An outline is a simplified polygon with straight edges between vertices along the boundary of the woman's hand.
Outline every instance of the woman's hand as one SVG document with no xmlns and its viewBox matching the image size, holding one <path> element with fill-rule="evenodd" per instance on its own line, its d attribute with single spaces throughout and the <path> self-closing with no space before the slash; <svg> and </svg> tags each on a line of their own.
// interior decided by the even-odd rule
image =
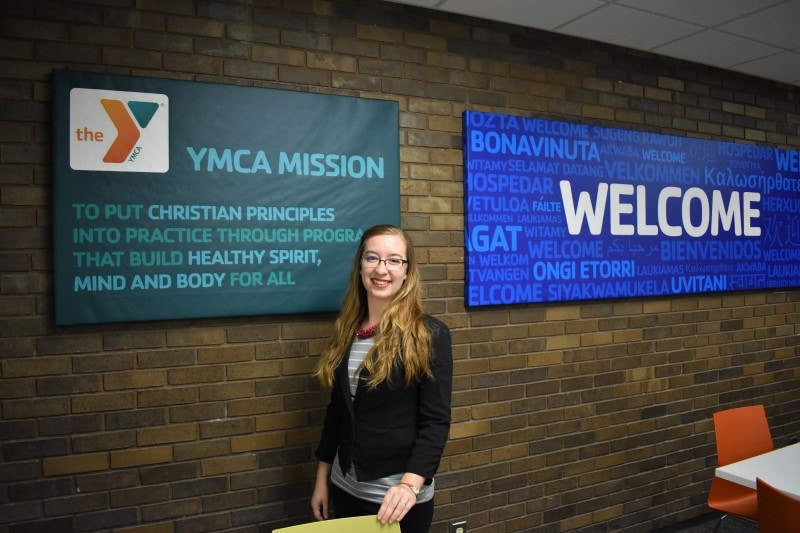
<svg viewBox="0 0 800 533">
<path fill-rule="evenodd" d="M 328 479 L 331 469 L 331 465 L 323 462 L 319 462 L 314 489 L 312 494 L 311 501 L 312 512 L 317 520 L 327 520 L 329 516 L 329 496 Z"/>
<path fill-rule="evenodd" d="M 378 520 L 384 523 L 392 523 L 402 520 L 405 516 L 416 503 L 416 495 L 407 487 L 403 485 L 396 485 L 387 491 L 377 515 Z"/>
</svg>

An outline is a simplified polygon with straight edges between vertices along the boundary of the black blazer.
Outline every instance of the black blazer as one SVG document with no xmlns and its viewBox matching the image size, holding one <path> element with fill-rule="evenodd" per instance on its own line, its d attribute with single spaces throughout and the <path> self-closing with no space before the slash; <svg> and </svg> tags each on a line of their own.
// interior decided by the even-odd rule
<svg viewBox="0 0 800 533">
<path fill-rule="evenodd" d="M 424 377 L 407 388 L 403 367 L 395 367 L 390 380 L 371 390 L 363 384 L 359 384 L 355 398 L 351 399 L 346 356 L 336 370 L 333 386 L 319 445 L 315 454 L 322 462 L 333 463 L 338 450 L 340 464 L 345 476 L 353 464 L 358 481 L 372 480 L 394 474 L 409 472 L 424 476 L 429 483 L 439 466 L 442 453 L 449 435 L 453 364 L 451 339 L 448 327 L 436 318 L 426 315 L 424 319 L 431 332 L 433 350 L 431 364 L 432 378 Z"/>
</svg>

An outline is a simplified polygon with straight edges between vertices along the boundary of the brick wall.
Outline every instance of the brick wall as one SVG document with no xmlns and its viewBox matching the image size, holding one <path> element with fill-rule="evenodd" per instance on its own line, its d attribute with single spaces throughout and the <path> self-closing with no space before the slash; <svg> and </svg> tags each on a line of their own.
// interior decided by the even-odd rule
<svg viewBox="0 0 800 533">
<path fill-rule="evenodd" d="M 646 531 L 704 513 L 706 495 L 715 462 L 711 413 L 720 408 L 764 402 L 777 446 L 800 434 L 800 291 L 751 292 L 466 310 L 463 305 L 463 193 L 460 142 L 462 110 L 485 110 L 724 140 L 800 148 L 799 89 L 655 56 L 511 26 L 369 0 L 278 0 L 213 2 L 201 0 L 20 0 L 0 2 L 0 406 L 0 533 L 55 531 L 183 532 L 196 531 L 262 532 L 310 518 L 308 504 L 315 465 L 312 456 L 327 395 L 308 376 L 332 326 L 333 316 L 276 316 L 60 327 L 53 325 L 50 202 L 51 71 L 63 68 L 395 99 L 401 107 L 402 222 L 421 249 L 427 309 L 452 326 L 455 358 L 454 425 L 437 482 L 436 533 L 462 518 L 473 532 Z"/>
</svg>

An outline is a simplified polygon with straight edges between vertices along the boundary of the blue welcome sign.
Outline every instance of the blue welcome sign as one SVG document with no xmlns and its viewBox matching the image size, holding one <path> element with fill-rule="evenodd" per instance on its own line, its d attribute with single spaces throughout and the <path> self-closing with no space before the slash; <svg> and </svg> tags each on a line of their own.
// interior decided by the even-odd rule
<svg viewBox="0 0 800 533">
<path fill-rule="evenodd" d="M 787 150 L 524 117 L 468 111 L 463 115 L 465 186 L 466 306 L 619 298 L 794 287 L 800 284 L 800 152 Z"/>
</svg>

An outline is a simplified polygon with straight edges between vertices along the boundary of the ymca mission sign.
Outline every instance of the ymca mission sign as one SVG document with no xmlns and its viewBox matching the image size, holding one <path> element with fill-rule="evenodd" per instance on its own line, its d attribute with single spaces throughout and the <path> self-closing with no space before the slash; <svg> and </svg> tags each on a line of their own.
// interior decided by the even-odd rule
<svg viewBox="0 0 800 533">
<path fill-rule="evenodd" d="M 346 281 L 345 268 L 365 228 L 378 223 L 399 223 L 399 131 L 397 102 L 229 85 L 66 71 L 54 72 L 54 272 L 56 324 L 67 324 L 331 311 L 339 308 Z"/>
</svg>

